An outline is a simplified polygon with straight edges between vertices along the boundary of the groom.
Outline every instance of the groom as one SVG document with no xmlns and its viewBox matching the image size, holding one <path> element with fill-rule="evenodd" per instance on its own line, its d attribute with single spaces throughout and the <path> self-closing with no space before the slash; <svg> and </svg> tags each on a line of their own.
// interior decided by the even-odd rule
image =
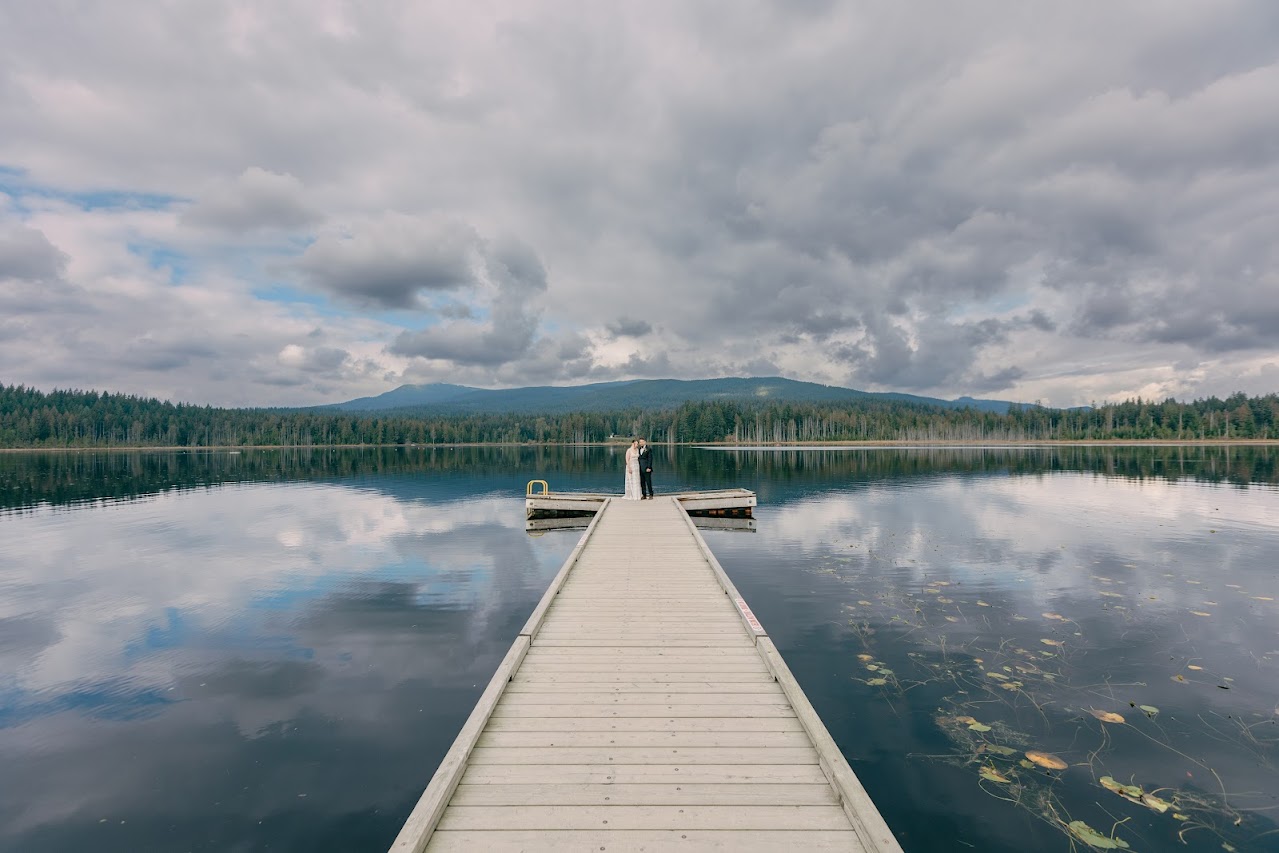
<svg viewBox="0 0 1279 853">
<path fill-rule="evenodd" d="M 642 499 L 652 499 L 654 495 L 652 483 L 652 455 L 651 450 L 647 445 L 645 439 L 641 438 L 639 442 L 639 453 L 638 458 L 642 495 Z"/>
</svg>

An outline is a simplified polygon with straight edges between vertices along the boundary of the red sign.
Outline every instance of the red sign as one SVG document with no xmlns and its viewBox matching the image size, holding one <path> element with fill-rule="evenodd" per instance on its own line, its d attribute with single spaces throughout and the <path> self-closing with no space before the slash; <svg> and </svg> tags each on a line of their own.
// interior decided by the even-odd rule
<svg viewBox="0 0 1279 853">
<path fill-rule="evenodd" d="M 753 630 L 763 635 L 765 632 L 762 626 L 746 603 L 743 598 L 736 598 L 735 601 L 740 611 Z"/>
</svg>

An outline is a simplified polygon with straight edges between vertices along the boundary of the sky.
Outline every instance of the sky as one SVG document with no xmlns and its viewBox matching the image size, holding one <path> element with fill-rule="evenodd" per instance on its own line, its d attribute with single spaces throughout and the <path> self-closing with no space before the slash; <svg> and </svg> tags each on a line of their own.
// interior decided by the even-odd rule
<svg viewBox="0 0 1279 853">
<path fill-rule="evenodd" d="M 299 0 L 170 3 L 43 0 L 0 4 L 0 384 L 95 389 L 226 406 L 309 405 L 380 393 L 406 383 L 450 382 L 491 388 L 635 379 L 779 376 L 867 390 L 1007 399 L 1066 406 L 1134 397 L 1183 399 L 1279 391 L 1279 4 L 1269 0 L 1031 0 L 817 0 L 446 2 Z"/>
</svg>

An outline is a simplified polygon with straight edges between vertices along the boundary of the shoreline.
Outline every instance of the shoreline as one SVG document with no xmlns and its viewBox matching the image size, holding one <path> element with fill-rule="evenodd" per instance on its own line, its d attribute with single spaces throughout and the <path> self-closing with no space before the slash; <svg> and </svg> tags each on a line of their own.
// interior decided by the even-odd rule
<svg viewBox="0 0 1279 853">
<path fill-rule="evenodd" d="M 654 446 L 753 451 L 796 449 L 830 449 L 957 448 L 1062 447 L 1124 447 L 1279 446 L 1279 439 L 1218 439 L 1087 439 L 1065 440 L 944 440 L 808 441 L 757 443 L 725 442 L 697 442 L 653 443 Z M 628 443 L 619 441 L 576 443 L 542 442 L 489 442 L 429 444 L 229 445 L 193 446 L 112 446 L 0 448 L 0 454 L 47 453 L 175 453 L 238 452 L 262 450 L 361 450 L 395 448 L 410 450 L 425 450 L 492 447 L 547 448 L 621 447 Z"/>
</svg>

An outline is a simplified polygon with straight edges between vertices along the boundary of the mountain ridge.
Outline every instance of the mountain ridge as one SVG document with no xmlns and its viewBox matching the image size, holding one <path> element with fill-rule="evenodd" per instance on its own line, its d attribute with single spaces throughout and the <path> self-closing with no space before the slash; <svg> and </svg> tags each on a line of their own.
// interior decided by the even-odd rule
<svg viewBox="0 0 1279 853">
<path fill-rule="evenodd" d="M 694 380 L 661 379 L 616 381 L 572 386 L 532 386 L 504 389 L 485 389 L 446 383 L 404 385 L 379 395 L 311 408 L 315 410 L 362 412 L 410 411 L 437 414 L 546 413 L 613 411 L 633 408 L 654 409 L 676 408 L 683 402 L 717 400 L 741 402 L 751 400 L 800 403 L 889 401 L 951 409 L 970 408 L 981 411 L 1004 413 L 1011 407 L 1026 407 L 1030 404 L 965 396 L 952 400 L 893 392 L 873 392 L 776 377 L 724 377 L 712 379 Z"/>
</svg>

